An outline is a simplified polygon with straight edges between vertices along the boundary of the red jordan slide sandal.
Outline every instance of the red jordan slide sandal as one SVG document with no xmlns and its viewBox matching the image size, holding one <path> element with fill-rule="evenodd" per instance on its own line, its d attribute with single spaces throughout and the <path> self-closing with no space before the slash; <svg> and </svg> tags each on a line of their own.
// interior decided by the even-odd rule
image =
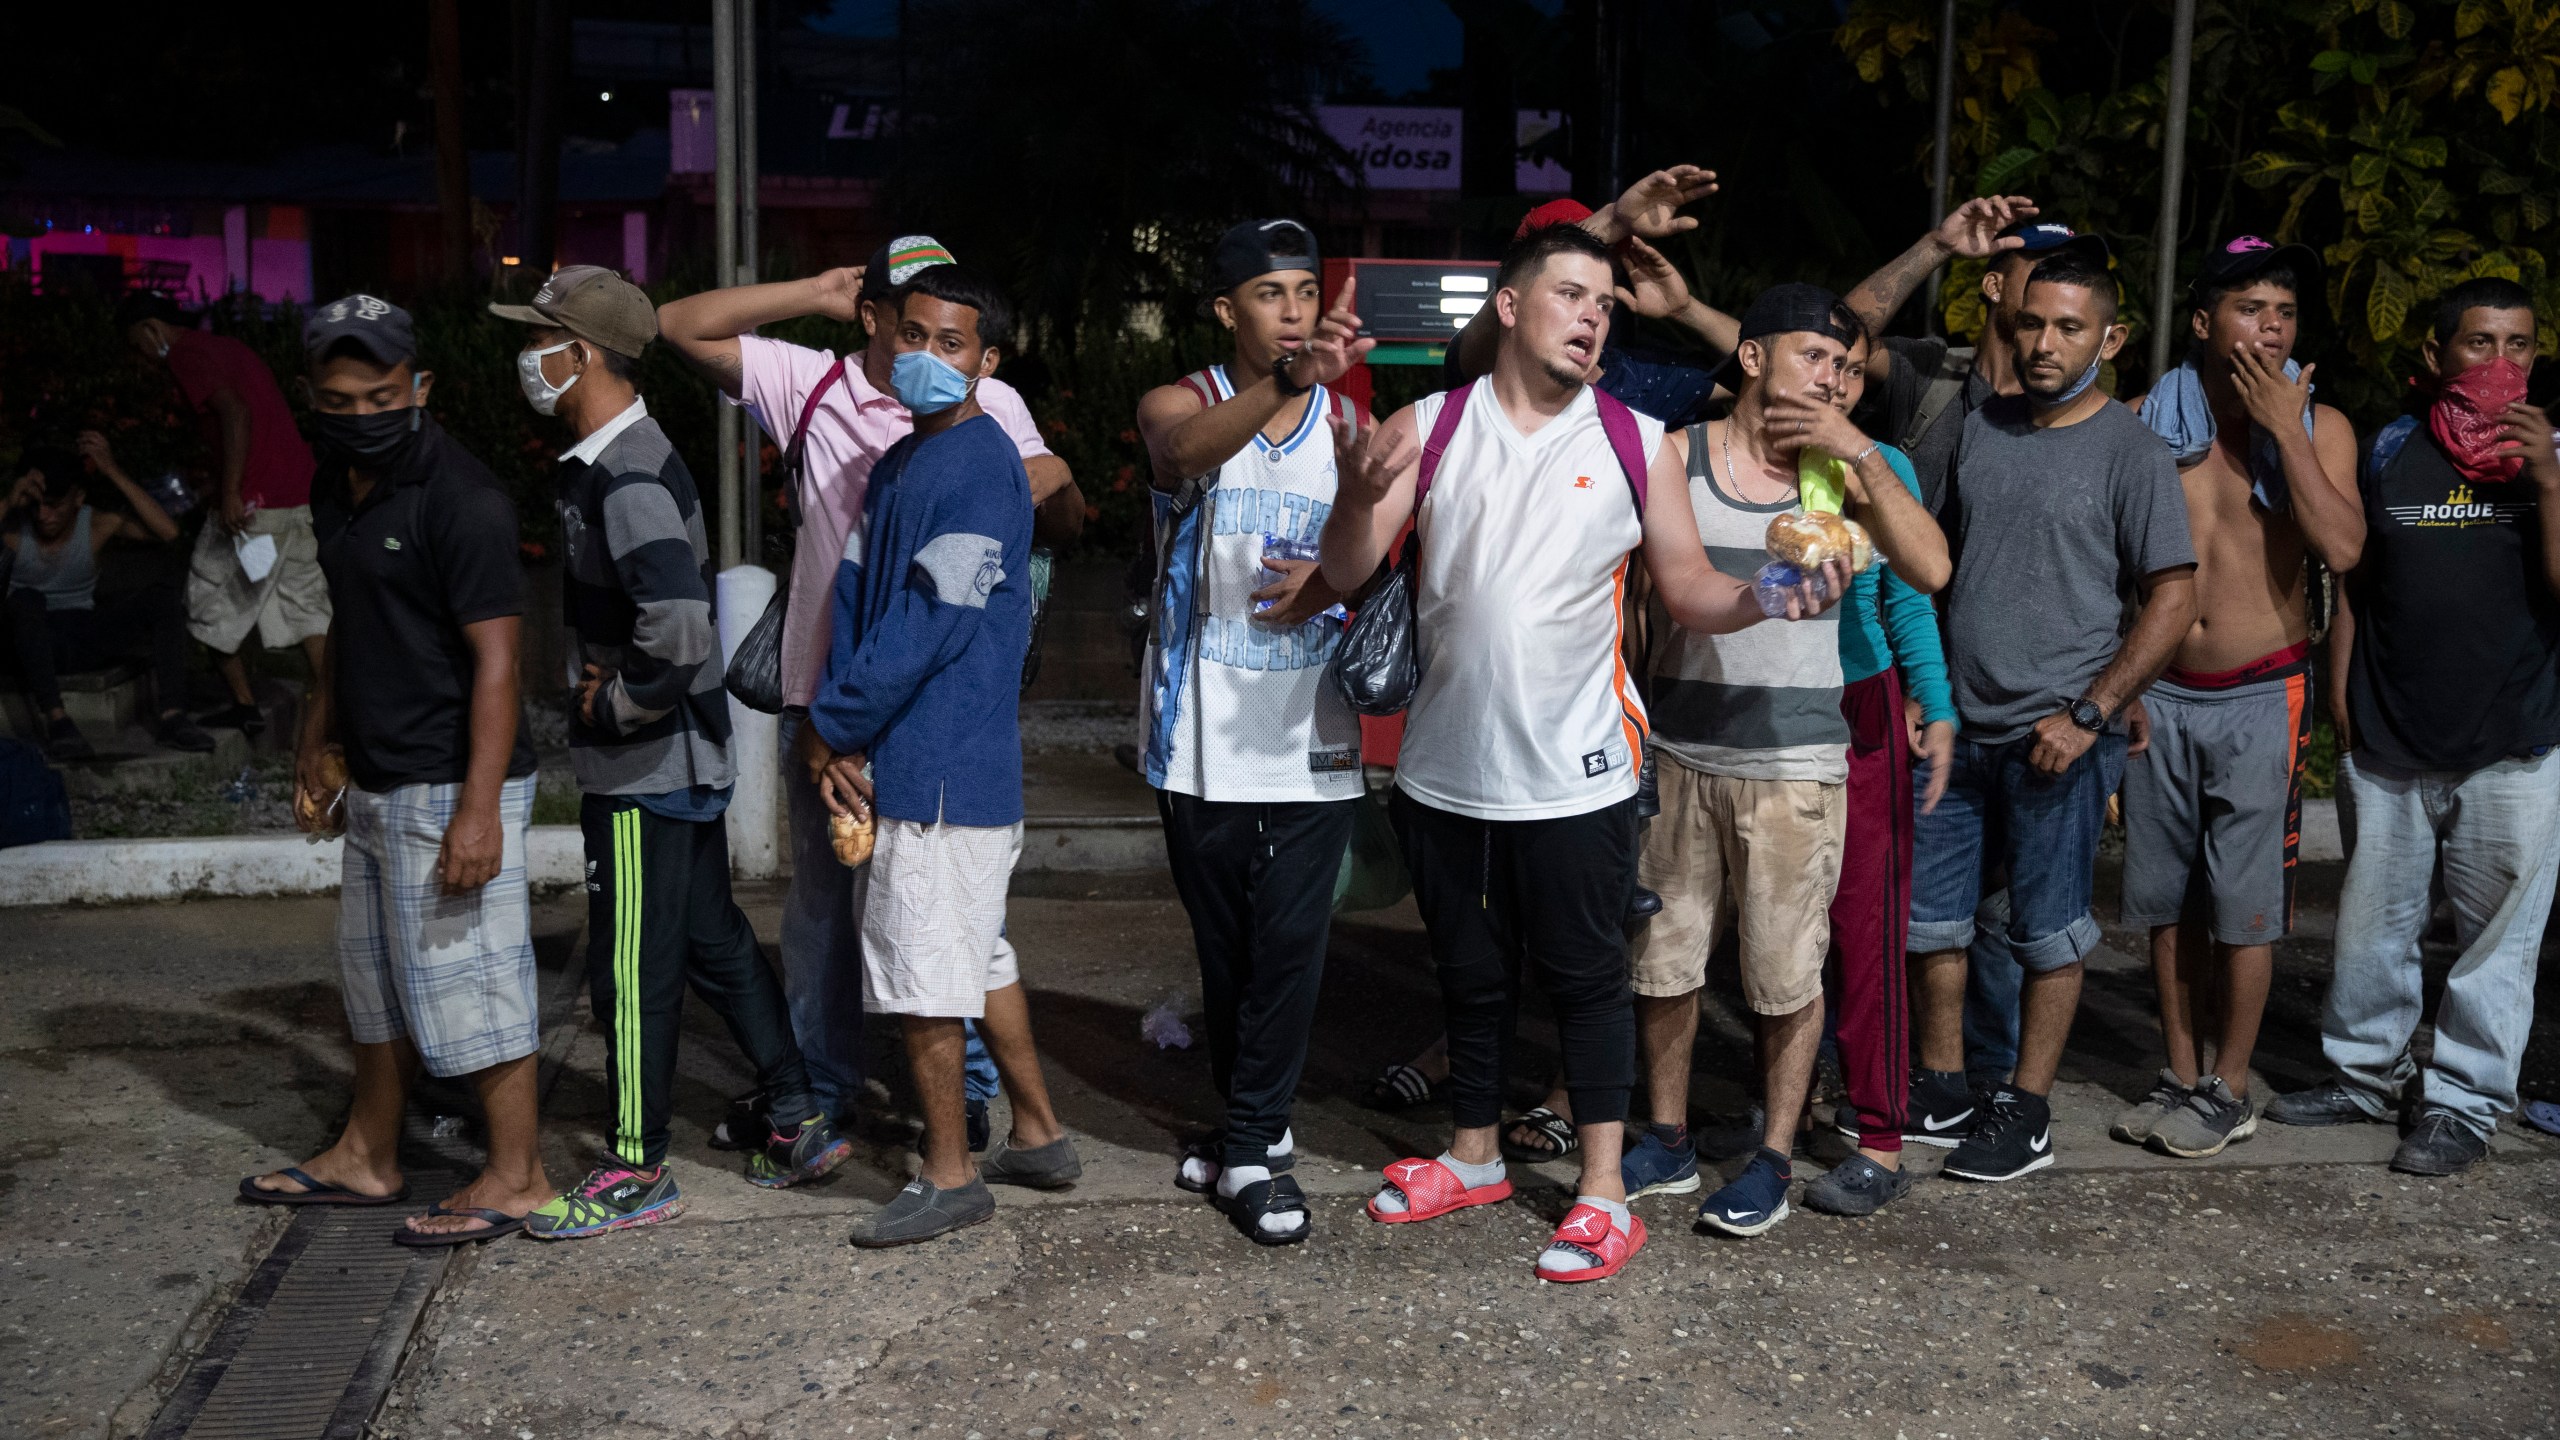
<svg viewBox="0 0 2560 1440">
<path fill-rule="evenodd" d="M 1647 1234 L 1642 1218 L 1630 1217 L 1630 1230 L 1622 1233 L 1615 1228 L 1608 1213 L 1596 1206 L 1580 1203 L 1571 1210 L 1540 1254 L 1561 1247 L 1590 1258 L 1595 1264 L 1578 1270 L 1550 1271 L 1541 1264 L 1535 1269 L 1539 1279 L 1560 1283 L 1574 1283 L 1604 1279 L 1616 1275 L 1646 1242 Z"/>
<path fill-rule="evenodd" d="M 1450 1168 L 1437 1159 L 1413 1158 L 1402 1159 L 1384 1168 L 1387 1186 L 1405 1195 L 1408 1207 L 1403 1213 L 1381 1211 L 1373 1197 L 1366 1210 L 1372 1221 L 1391 1224 L 1431 1220 L 1464 1208 L 1501 1202 L 1510 1198 L 1514 1191 L 1507 1178 L 1488 1186 L 1468 1188 Z"/>
</svg>

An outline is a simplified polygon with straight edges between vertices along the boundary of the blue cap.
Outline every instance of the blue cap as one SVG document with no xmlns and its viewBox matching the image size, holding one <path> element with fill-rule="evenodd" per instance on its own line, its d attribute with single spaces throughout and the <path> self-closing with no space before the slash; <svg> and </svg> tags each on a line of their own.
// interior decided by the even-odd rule
<svg viewBox="0 0 2560 1440">
<path fill-rule="evenodd" d="M 2023 221 L 2000 231 L 2001 238 L 2017 238 L 2023 241 L 2023 254 L 2040 257 L 2068 247 L 2088 250 L 2101 264 L 2112 264 L 2111 249 L 2101 236 L 2081 233 L 2059 221 Z"/>
</svg>

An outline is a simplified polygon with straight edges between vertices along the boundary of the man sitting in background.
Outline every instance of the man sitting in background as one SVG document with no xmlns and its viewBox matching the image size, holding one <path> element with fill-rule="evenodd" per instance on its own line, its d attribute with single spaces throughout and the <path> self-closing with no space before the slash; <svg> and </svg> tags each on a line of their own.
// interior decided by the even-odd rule
<svg viewBox="0 0 2560 1440">
<path fill-rule="evenodd" d="M 189 631 L 216 652 L 233 704 L 205 718 L 207 723 L 255 734 L 263 723 L 240 651 L 253 628 L 268 649 L 300 644 L 316 678 L 330 617 L 327 584 L 319 566 L 309 504 L 314 462 L 272 373 L 253 351 L 237 339 L 190 328 L 168 296 L 141 291 L 118 305 L 117 326 L 145 358 L 164 362 L 201 423 L 204 440 L 217 462 L 218 490 L 191 559 L 185 606 Z"/>
<path fill-rule="evenodd" d="M 176 538 L 177 526 L 158 503 L 119 468 L 103 435 L 89 430 L 79 436 L 79 456 L 61 450 L 30 450 L 6 504 L 13 522 L 0 526 L 0 541 L 11 553 L 6 599 L 16 658 L 50 758 L 59 761 L 85 759 L 95 752 L 64 708 L 59 675 L 103 668 L 140 640 L 151 648 L 158 738 L 172 749 L 208 753 L 214 743 L 184 712 L 186 659 L 184 618 L 174 595 L 159 585 L 100 596 L 97 589 L 99 552 L 117 537 L 164 542 Z M 100 512 L 87 503 L 83 458 L 115 486 L 131 513 Z"/>
</svg>

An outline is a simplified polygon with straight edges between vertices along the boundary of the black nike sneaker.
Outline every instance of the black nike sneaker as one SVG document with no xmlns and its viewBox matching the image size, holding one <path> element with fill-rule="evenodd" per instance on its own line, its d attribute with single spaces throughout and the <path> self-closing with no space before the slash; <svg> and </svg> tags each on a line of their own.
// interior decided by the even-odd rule
<svg viewBox="0 0 2560 1440">
<path fill-rule="evenodd" d="M 1968 1137 L 1949 1156 L 1940 1173 L 1950 1177 L 1993 1183 L 2012 1181 L 2053 1164 L 2049 1106 L 2046 1098 L 2005 1086 L 1990 1096 Z"/>
<path fill-rule="evenodd" d="M 1916 1069 L 1913 1073 L 1903 1137 L 1906 1143 L 1922 1144 L 1943 1149 L 1953 1148 L 1971 1134 L 1979 1113 L 1979 1105 L 1962 1072 Z"/>
</svg>

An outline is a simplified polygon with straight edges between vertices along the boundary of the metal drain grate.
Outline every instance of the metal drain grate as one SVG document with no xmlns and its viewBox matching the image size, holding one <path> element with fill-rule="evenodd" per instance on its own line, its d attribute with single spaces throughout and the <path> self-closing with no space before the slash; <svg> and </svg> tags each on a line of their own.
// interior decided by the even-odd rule
<svg viewBox="0 0 2560 1440">
<path fill-rule="evenodd" d="M 408 1249 L 391 1243 L 389 1233 L 414 1206 L 351 1209 L 318 1206 L 301 1212 L 248 1285 L 146 1434 L 146 1440 L 321 1440 L 360 1436 L 391 1380 L 391 1371 L 452 1252 Z M 432 1188 L 418 1185 L 430 1176 L 412 1173 L 416 1205 L 451 1191 L 453 1176 L 436 1174 Z"/>
</svg>

